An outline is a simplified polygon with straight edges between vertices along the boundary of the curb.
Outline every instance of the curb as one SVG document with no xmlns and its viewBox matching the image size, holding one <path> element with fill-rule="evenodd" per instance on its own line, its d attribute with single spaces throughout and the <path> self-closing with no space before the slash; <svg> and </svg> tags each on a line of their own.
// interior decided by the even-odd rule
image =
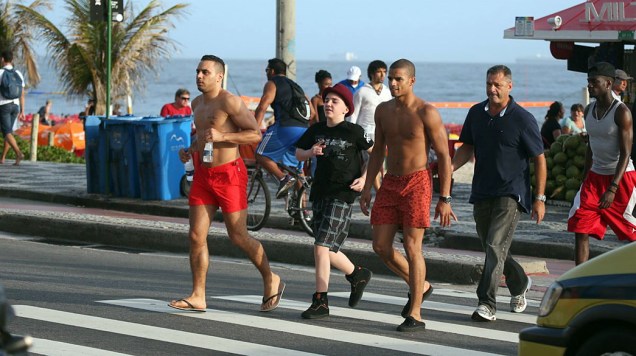
<svg viewBox="0 0 636 356">
<path fill-rule="evenodd" d="M 574 238 L 572 238 L 571 243 L 559 243 L 544 241 L 539 241 L 513 240 L 510 249 L 512 255 L 565 260 L 574 261 Z M 444 233 L 443 238 L 439 243 L 439 247 L 460 250 L 483 251 L 480 238 L 477 235 L 449 233 Z M 613 249 L 612 247 L 603 247 L 590 245 L 590 258 L 598 256 Z"/>
<path fill-rule="evenodd" d="M 179 224 L 167 224 L 161 227 L 135 226 L 131 224 L 117 224 L 105 222 L 83 221 L 65 218 L 47 217 L 0 212 L 0 230 L 12 233 L 25 234 L 60 241 L 70 241 L 82 244 L 100 244 L 142 250 L 185 253 L 189 252 L 188 235 L 188 226 Z M 308 237 L 300 239 L 296 236 L 288 240 L 282 240 L 269 233 L 255 233 L 254 235 L 263 245 L 270 261 L 310 266 L 314 265 L 312 238 Z M 434 281 L 461 284 L 475 284 L 480 280 L 482 269 L 482 262 L 443 259 L 438 256 L 426 256 L 427 271 Z M 380 275 L 394 275 L 368 246 L 367 249 L 358 248 L 346 249 L 345 252 L 354 263 L 363 265 Z M 226 234 L 212 231 L 208 237 L 208 243 L 213 253 L 220 256 L 244 258 L 245 256 L 238 248 L 232 245 Z"/>
</svg>

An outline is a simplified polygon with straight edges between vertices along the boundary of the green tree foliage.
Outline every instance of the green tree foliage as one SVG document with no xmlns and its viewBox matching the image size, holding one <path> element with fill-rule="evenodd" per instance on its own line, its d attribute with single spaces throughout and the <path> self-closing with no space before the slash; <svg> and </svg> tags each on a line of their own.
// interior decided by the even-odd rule
<svg viewBox="0 0 636 356">
<path fill-rule="evenodd" d="M 85 162 L 84 158 L 76 156 L 73 152 L 66 151 L 63 148 L 51 146 L 38 146 L 37 153 L 37 160 L 41 161 L 63 163 L 77 163 L 84 164 Z M 22 139 L 17 136 L 15 138 L 21 151 L 25 156 L 25 160 L 28 160 L 30 156 L 30 142 Z M 15 159 L 15 154 L 13 150 L 9 150 L 7 157 L 9 159 Z M 4 139 L 0 135 L 0 147 L 2 147 L 4 143 Z"/>
<path fill-rule="evenodd" d="M 21 8 L 26 8 L 33 12 L 43 12 L 51 6 L 44 0 L 36 0 L 27 6 L 21 5 L 19 1 L 0 1 L 0 49 L 12 49 L 14 56 L 14 64 L 24 73 L 27 86 L 34 87 L 38 85 L 41 79 L 38 70 L 36 59 L 32 49 L 35 39 L 35 35 L 28 20 L 20 17 L 19 12 Z"/>
<path fill-rule="evenodd" d="M 61 82 L 67 94 L 72 97 L 81 97 L 90 96 L 96 99 L 96 114 L 105 114 L 107 71 L 107 21 L 90 22 L 90 0 L 65 0 L 65 6 L 70 14 L 65 23 L 66 33 L 57 27 L 40 12 L 30 7 L 18 5 L 18 15 L 32 25 L 38 36 L 46 45 L 49 60 L 59 74 Z M 177 4 L 165 10 L 160 10 L 161 4 L 158 0 L 151 0 L 138 14 L 133 7 L 133 1 L 129 0 L 125 5 L 124 21 L 120 23 L 113 22 L 112 31 L 112 47 L 111 96 L 113 102 L 130 94 L 133 89 L 140 90 L 145 89 L 144 75 L 155 73 L 162 62 L 176 52 L 176 43 L 168 37 L 169 30 L 174 27 L 172 20 L 185 14 L 186 4 Z"/>
</svg>

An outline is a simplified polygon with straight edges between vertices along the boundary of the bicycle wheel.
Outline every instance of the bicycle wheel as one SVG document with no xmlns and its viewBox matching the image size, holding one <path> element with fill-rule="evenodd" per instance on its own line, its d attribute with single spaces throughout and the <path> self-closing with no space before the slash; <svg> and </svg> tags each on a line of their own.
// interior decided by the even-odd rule
<svg viewBox="0 0 636 356">
<path fill-rule="evenodd" d="M 181 195 L 187 198 L 188 196 L 189 198 L 189 194 L 191 186 L 191 182 L 187 180 L 186 175 L 183 175 L 180 181 L 180 189 Z"/>
<path fill-rule="evenodd" d="M 313 215 L 312 204 L 309 198 L 311 189 L 311 185 L 308 189 L 304 186 L 298 190 L 297 195 L 297 201 L 295 205 L 299 207 L 300 217 L 300 224 L 304 231 L 313 237 Z"/>
<path fill-rule="evenodd" d="M 256 172 L 252 174 L 247 186 L 247 198 L 248 202 L 247 213 L 247 229 L 251 231 L 256 231 L 261 229 L 265 224 L 269 216 L 271 206 L 270 193 L 266 184 L 260 172 Z"/>
</svg>

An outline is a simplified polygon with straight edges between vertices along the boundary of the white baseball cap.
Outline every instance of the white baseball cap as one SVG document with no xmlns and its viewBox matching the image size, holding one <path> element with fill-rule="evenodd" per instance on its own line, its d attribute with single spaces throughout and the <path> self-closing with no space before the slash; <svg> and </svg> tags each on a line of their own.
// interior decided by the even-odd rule
<svg viewBox="0 0 636 356">
<path fill-rule="evenodd" d="M 357 66 L 351 66 L 347 72 L 347 79 L 356 81 L 360 79 L 362 73 L 360 68 Z"/>
</svg>

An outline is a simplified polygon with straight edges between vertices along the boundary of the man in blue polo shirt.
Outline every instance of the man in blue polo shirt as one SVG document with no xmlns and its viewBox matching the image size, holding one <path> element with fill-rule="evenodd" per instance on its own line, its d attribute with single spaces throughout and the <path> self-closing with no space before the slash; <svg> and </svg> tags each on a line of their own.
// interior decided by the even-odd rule
<svg viewBox="0 0 636 356">
<path fill-rule="evenodd" d="M 487 100 L 475 105 L 470 109 L 463 126 L 459 141 L 464 143 L 456 152 L 452 161 L 454 170 L 458 169 L 474 156 L 476 160 L 470 201 L 474 206 L 473 213 L 477 231 L 486 254 L 483 272 L 477 291 L 479 303 L 471 318 L 476 321 L 495 321 L 496 295 L 502 272 L 506 278 L 506 284 L 512 296 L 510 306 L 512 312 L 520 313 L 526 309 L 527 304 L 525 296 L 531 285 L 531 280 L 509 252 L 513 234 L 522 212 L 532 212 L 532 217 L 538 224 L 543 220 L 546 200 L 544 193 L 547 172 L 542 141 L 537 122 L 534 116 L 517 104 L 509 94 L 512 88 L 512 77 L 510 69 L 502 64 L 488 68 L 486 86 Z M 535 166 L 536 189 L 533 200 L 530 189 L 529 159 L 533 159 Z"/>
</svg>

